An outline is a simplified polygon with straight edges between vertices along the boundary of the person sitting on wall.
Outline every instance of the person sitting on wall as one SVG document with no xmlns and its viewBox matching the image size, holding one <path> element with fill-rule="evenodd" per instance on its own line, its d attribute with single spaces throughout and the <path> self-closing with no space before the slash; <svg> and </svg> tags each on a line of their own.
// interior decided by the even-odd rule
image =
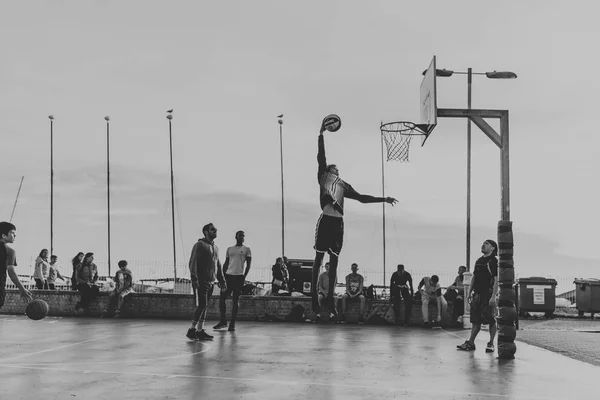
<svg viewBox="0 0 600 400">
<path fill-rule="evenodd" d="M 358 323 L 360 324 L 364 324 L 363 316 L 365 309 L 366 298 L 363 294 L 364 279 L 362 275 L 358 273 L 358 265 L 354 262 L 351 266 L 352 273 L 346 276 L 346 292 L 342 296 L 342 322 L 345 323 L 347 308 L 347 303 L 349 299 L 357 299 L 360 303 Z"/>
<path fill-rule="evenodd" d="M 440 326 L 442 319 L 441 314 L 446 312 L 447 308 L 447 303 L 441 292 L 441 287 L 439 284 L 439 278 L 436 274 L 429 277 L 425 277 L 419 282 L 418 289 L 421 293 L 422 311 L 425 328 L 431 327 L 429 320 L 428 308 L 429 302 L 435 300 L 437 304 L 437 308 L 438 314 L 434 326 Z"/>
<path fill-rule="evenodd" d="M 329 276 L 330 268 L 330 264 L 331 263 L 327 262 L 324 267 L 325 271 L 320 274 L 318 278 L 317 285 L 319 311 L 316 316 L 315 322 L 321 322 L 321 317 L 320 313 L 323 307 L 324 302 L 328 297 L 329 290 L 329 286 L 330 274 Z M 330 311 L 331 315 L 329 321 L 331 323 L 335 322 L 335 314 L 331 309 Z M 337 279 L 334 286 L 334 288 L 337 283 Z"/>
<path fill-rule="evenodd" d="M 446 292 L 444 296 L 447 301 L 453 301 L 452 321 L 462 325 L 462 317 L 464 314 L 464 274 L 466 271 L 466 267 L 461 265 L 458 269 L 458 275 L 455 279 L 454 283 L 448 287 Z"/>
<path fill-rule="evenodd" d="M 284 263 L 282 258 L 278 257 L 275 264 L 272 267 L 272 294 L 276 295 L 281 290 L 288 290 L 288 275 L 287 268 Z"/>
<path fill-rule="evenodd" d="M 81 294 L 81 300 L 75 306 L 75 311 L 82 309 L 86 312 L 88 311 L 89 303 L 98 296 L 99 288 L 96 284 L 98 277 L 97 267 L 93 262 L 95 253 L 89 252 L 85 254 L 82 263 L 78 265 L 76 273 L 78 286 L 76 287 Z"/>
<path fill-rule="evenodd" d="M 119 269 L 114 276 L 115 288 L 110 294 L 107 307 L 103 312 L 102 317 L 107 317 L 109 314 L 112 307 L 116 304 L 116 306 L 114 318 L 120 318 L 120 314 L 123 303 L 126 296 L 133 292 L 133 283 L 132 272 L 127 267 L 128 263 L 124 259 L 118 262 Z"/>
</svg>

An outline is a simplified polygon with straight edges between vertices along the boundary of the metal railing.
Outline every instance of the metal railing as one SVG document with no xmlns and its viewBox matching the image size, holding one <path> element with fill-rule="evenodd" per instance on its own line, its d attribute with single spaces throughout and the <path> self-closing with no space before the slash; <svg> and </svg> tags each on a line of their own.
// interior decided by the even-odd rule
<svg viewBox="0 0 600 400">
<path fill-rule="evenodd" d="M 177 280 L 174 279 L 172 263 L 157 261 L 128 260 L 128 268 L 132 271 L 134 280 L 134 291 L 144 293 L 192 293 L 191 283 L 189 270 L 186 264 L 177 264 Z M 253 265 L 247 277 L 247 281 L 255 283 L 261 293 L 268 291 L 272 280 L 272 274 L 271 265 Z M 415 290 L 423 277 L 434 275 L 438 275 L 440 279 L 440 285 L 445 288 L 453 283 L 457 275 L 456 271 L 451 269 L 439 271 L 427 270 L 409 271 L 413 279 L 413 285 Z M 19 277 L 27 289 L 35 289 L 35 283 L 32 277 L 34 270 L 35 258 L 31 257 L 25 264 L 18 267 Z M 381 288 L 383 280 L 383 271 L 378 268 L 361 267 L 359 273 L 365 278 L 365 287 L 373 284 Z M 545 277 L 557 280 L 556 295 L 575 289 L 573 282 L 575 278 L 567 275 L 549 275 Z M 67 284 L 58 279 L 55 283 L 56 290 L 71 290 L 70 278 L 73 271 L 69 261 L 58 265 L 59 272 L 68 280 Z M 108 267 L 106 262 L 98 261 L 97 265 L 100 278 L 99 282 L 101 286 L 111 287 L 112 277 L 108 277 Z M 351 272 L 348 268 L 338 268 L 338 287 L 336 293 L 343 290 L 345 276 Z M 6 288 L 17 288 L 10 279 L 7 279 Z M 384 285 L 390 285 L 388 280 Z"/>
</svg>

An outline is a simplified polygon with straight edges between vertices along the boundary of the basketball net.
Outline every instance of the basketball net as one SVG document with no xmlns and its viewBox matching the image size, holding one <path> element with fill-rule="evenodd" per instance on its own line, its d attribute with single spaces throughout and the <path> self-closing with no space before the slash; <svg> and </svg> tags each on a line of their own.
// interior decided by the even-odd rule
<svg viewBox="0 0 600 400">
<path fill-rule="evenodd" d="M 387 161 L 410 162 L 409 157 L 410 142 L 414 136 L 427 136 L 427 133 L 415 124 L 411 122 L 405 122 L 402 121 L 383 124 L 380 126 L 382 137 L 386 145 L 387 153 Z"/>
</svg>

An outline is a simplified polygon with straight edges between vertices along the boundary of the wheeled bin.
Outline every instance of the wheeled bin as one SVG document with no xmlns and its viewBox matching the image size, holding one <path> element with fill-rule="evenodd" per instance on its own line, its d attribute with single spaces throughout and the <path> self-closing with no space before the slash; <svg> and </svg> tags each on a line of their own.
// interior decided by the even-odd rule
<svg viewBox="0 0 600 400">
<path fill-rule="evenodd" d="M 537 277 L 531 277 L 527 278 L 521 278 L 517 280 L 518 292 L 518 307 L 520 315 L 526 315 L 527 312 L 544 312 L 547 318 L 551 318 L 554 313 L 556 305 L 555 293 L 556 289 L 557 281 L 551 278 Z"/>
<path fill-rule="evenodd" d="M 592 279 L 575 279 L 574 283 L 576 286 L 575 293 L 576 303 L 576 307 L 578 310 L 579 316 L 583 316 L 585 312 L 591 313 L 593 318 L 594 313 L 600 313 L 600 279 L 590 278 Z"/>
</svg>

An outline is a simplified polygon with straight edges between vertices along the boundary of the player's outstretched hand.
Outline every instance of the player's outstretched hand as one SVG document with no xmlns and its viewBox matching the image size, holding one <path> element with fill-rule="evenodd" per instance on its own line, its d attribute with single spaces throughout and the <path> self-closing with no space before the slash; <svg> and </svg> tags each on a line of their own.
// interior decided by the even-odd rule
<svg viewBox="0 0 600 400">
<path fill-rule="evenodd" d="M 385 202 L 392 205 L 393 207 L 397 202 L 398 204 L 398 200 L 392 197 L 386 197 Z"/>
<path fill-rule="evenodd" d="M 29 291 L 25 289 L 22 291 L 21 292 L 21 298 L 24 302 L 29 303 L 32 299 L 33 301 L 33 297 L 30 291 Z"/>
</svg>

